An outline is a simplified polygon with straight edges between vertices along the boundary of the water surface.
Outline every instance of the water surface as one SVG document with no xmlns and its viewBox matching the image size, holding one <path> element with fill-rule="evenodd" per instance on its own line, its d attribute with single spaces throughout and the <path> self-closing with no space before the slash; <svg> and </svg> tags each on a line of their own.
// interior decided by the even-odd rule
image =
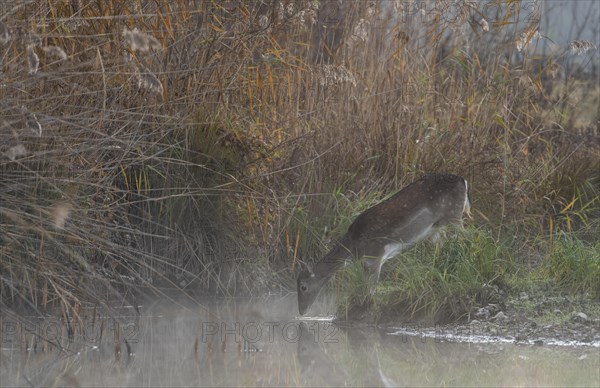
<svg viewBox="0 0 600 388">
<path fill-rule="evenodd" d="M 298 320 L 295 295 L 256 300 L 224 299 L 190 303 L 161 301 L 139 306 L 139 316 L 133 308 L 122 308 L 122 314 L 109 318 L 87 312 L 84 324 L 71 324 L 72 340 L 63 322 L 47 318 L 42 320 L 32 317 L 27 325 L 2 316 L 2 342 L 0 368 L 0 380 L 3 386 L 64 386 L 414 386 L 600 386 L 600 350 L 593 346 L 540 346 L 515 344 L 510 339 L 462 337 L 409 323 L 402 323 L 389 328 L 366 327 L 348 328 L 332 324 L 329 316 Z M 51 342 L 40 340 L 42 335 Z"/>
</svg>

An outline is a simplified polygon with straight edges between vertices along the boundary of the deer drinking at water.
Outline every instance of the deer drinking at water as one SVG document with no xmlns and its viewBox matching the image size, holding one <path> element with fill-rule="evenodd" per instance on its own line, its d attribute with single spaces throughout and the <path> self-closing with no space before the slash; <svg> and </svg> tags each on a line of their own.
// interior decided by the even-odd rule
<svg viewBox="0 0 600 388">
<path fill-rule="evenodd" d="M 450 223 L 462 227 L 463 212 L 470 216 L 470 206 L 468 196 L 468 184 L 464 178 L 451 174 L 429 174 L 409 185 L 388 199 L 366 210 L 357 217 L 346 232 L 333 247 L 315 266 L 314 270 L 307 266 L 299 275 L 297 280 L 298 305 L 300 314 L 304 315 L 316 298 L 322 288 L 336 271 L 346 266 L 354 259 L 368 258 L 373 262 L 374 282 L 378 281 L 383 264 L 391 258 L 412 247 L 418 242 L 425 239 L 437 242 L 442 228 Z"/>
</svg>

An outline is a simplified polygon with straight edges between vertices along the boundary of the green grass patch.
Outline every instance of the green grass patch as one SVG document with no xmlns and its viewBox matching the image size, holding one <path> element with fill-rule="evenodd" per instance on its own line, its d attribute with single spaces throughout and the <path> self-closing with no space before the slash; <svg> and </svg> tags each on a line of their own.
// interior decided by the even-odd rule
<svg viewBox="0 0 600 388">
<path fill-rule="evenodd" d="M 460 233 L 454 233 L 444 244 L 421 243 L 413 249 L 387 263 L 384 267 L 384 273 L 374 295 L 370 296 L 370 285 L 361 266 L 357 265 L 348 271 L 350 279 L 344 304 L 338 310 L 339 315 L 351 319 L 356 319 L 357 315 L 368 306 L 369 318 L 377 320 L 388 316 L 405 319 L 441 321 L 455 320 L 467 317 L 474 306 L 496 300 L 498 292 L 497 285 L 512 266 L 512 261 L 506 244 L 496 241 L 487 230 L 472 227 Z"/>
<path fill-rule="evenodd" d="M 548 244 L 539 247 L 540 265 L 532 269 L 527 266 L 528 260 L 517 259 L 518 253 L 516 240 L 505 239 L 498 241 L 488 230 L 470 227 L 462 232 L 455 233 L 442 244 L 422 243 L 384 265 L 383 274 L 372 295 L 368 275 L 360 264 L 356 264 L 341 275 L 348 278 L 335 284 L 343 284 L 338 316 L 343 319 L 375 322 L 404 320 L 442 323 L 468 318 L 475 309 L 491 303 L 504 303 L 510 300 L 512 305 L 520 310 L 529 310 L 528 316 L 538 319 L 540 323 L 547 321 L 562 321 L 570 319 L 573 313 L 568 305 L 575 300 L 582 306 L 579 310 L 591 311 L 590 306 L 600 298 L 600 244 L 587 242 L 572 235 L 563 234 Z"/>
<path fill-rule="evenodd" d="M 597 300 L 600 298 L 600 242 L 592 243 L 587 243 L 573 236 L 563 234 L 553 242 L 546 259 L 539 268 L 541 275 L 554 280 L 557 286 L 563 290 L 572 293 L 588 293 L 593 298 Z"/>
</svg>

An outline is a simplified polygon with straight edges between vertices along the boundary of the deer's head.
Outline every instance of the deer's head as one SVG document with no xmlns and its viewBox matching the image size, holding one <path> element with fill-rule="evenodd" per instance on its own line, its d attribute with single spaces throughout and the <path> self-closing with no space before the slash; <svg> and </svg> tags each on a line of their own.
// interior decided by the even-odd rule
<svg viewBox="0 0 600 388">
<path fill-rule="evenodd" d="M 299 314 L 303 316 L 315 300 L 318 295 L 323 283 L 314 273 L 310 267 L 307 264 L 304 269 L 299 274 L 297 280 L 297 289 Z"/>
</svg>

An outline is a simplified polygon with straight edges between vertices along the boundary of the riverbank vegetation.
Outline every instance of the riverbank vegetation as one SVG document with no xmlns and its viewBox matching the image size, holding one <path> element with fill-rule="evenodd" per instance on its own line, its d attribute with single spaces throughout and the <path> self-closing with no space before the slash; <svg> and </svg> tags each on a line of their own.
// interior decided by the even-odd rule
<svg viewBox="0 0 600 388">
<path fill-rule="evenodd" d="M 427 172 L 448 171 L 468 179 L 473 215 L 465 235 L 458 234 L 442 247 L 423 246 L 393 263 L 379 289 L 380 305 L 458 318 L 496 294 L 491 291 L 517 277 L 541 276 L 566 293 L 586 293 L 598 300 L 600 164 L 598 58 L 595 43 L 576 37 L 566 46 L 557 45 L 539 29 L 543 10 L 507 0 L 487 4 L 440 2 L 428 8 L 417 2 L 358 1 L 248 2 L 175 2 L 159 1 L 35 2 L 2 6 L 0 18 L 0 121 L 0 302 L 3 308 L 31 307 L 41 312 L 52 306 L 75 318 L 82 302 L 105 306 L 112 300 L 131 300 L 139 292 L 159 294 L 165 289 L 229 296 L 292 291 L 299 263 L 316 261 L 359 213 Z M 331 287 L 348 279 L 360 289 L 357 269 L 338 274 Z M 351 289 L 349 302 L 360 307 L 366 294 Z"/>
<path fill-rule="evenodd" d="M 596 304 L 600 297 L 600 246 L 587 243 L 571 235 L 563 235 L 552 241 L 545 242 L 543 247 L 539 245 L 519 246 L 520 240 L 497 240 L 484 228 L 468 227 L 464 232 L 455 234 L 442 245 L 434 245 L 425 241 L 398 259 L 387 264 L 387 270 L 373 294 L 367 275 L 361 266 L 357 265 L 342 275 L 334 287 L 343 296 L 338 311 L 338 319 L 368 322 L 416 322 L 443 323 L 473 319 L 476 312 L 482 307 L 491 306 L 495 313 L 506 311 L 508 299 L 518 299 L 520 294 L 528 295 L 547 304 L 546 313 L 552 315 L 555 310 L 550 302 L 552 298 L 561 295 L 576 295 Z M 523 264 L 533 255 L 538 255 L 540 264 L 532 268 Z M 596 307 L 587 309 L 591 320 L 600 318 Z M 570 319 L 575 311 L 568 310 L 563 318 Z M 489 313 L 482 312 L 486 319 L 492 318 Z M 560 305 L 561 309 L 577 307 Z M 521 315 L 526 315 L 532 311 L 521 311 Z M 521 310 L 527 306 L 521 302 Z"/>
</svg>

